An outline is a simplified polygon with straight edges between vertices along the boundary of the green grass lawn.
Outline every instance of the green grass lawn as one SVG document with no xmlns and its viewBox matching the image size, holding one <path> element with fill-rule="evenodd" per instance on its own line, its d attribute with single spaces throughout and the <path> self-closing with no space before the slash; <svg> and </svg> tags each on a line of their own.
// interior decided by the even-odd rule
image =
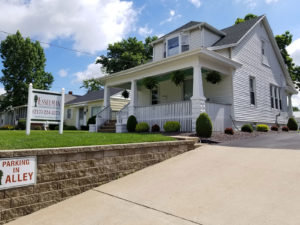
<svg viewBox="0 0 300 225">
<path fill-rule="evenodd" d="M 61 147 L 80 146 L 101 145 L 118 144 L 133 143 L 150 142 L 161 141 L 165 141 L 176 140 L 170 137 L 164 136 L 160 134 L 147 134 L 125 133 L 90 133 L 86 131 L 65 131 L 62 135 L 58 134 L 58 131 L 31 131 L 31 135 L 27 136 L 24 131 L 6 131 L 0 130 L 0 150 L 16 149 L 39 148 Z"/>
</svg>

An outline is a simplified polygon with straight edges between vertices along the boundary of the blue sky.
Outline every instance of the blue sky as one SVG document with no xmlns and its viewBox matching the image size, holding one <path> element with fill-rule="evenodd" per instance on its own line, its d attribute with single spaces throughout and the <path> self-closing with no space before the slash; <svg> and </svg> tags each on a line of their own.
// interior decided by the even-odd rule
<svg viewBox="0 0 300 225">
<path fill-rule="evenodd" d="M 72 91 L 76 94 L 84 94 L 86 90 L 80 88 L 83 79 L 102 75 L 99 65 L 94 65 L 95 58 L 104 53 L 108 44 L 135 35 L 139 40 L 143 40 L 147 35 L 162 35 L 192 20 L 197 21 L 204 21 L 220 29 L 232 25 L 237 17 L 244 17 L 248 12 L 259 15 L 266 14 L 274 34 L 280 34 L 288 30 L 294 35 L 294 42 L 289 49 L 296 63 L 300 64 L 300 24 L 299 15 L 300 1 L 294 0 L 140 0 L 132 1 L 110 0 L 54 0 L 50 1 L 44 0 L 0 0 L 0 30 L 12 33 L 19 29 L 23 35 L 56 45 L 79 50 L 90 54 L 78 53 L 44 45 L 47 62 L 46 71 L 52 73 L 55 79 L 51 90 L 58 91 L 63 87 L 68 91 Z M 300 106 L 300 98 L 295 97 L 293 102 Z M 0 40 L 5 38 L 5 34 L 0 33 Z M 3 87 L 0 83 L 0 91 L 3 91 Z"/>
</svg>

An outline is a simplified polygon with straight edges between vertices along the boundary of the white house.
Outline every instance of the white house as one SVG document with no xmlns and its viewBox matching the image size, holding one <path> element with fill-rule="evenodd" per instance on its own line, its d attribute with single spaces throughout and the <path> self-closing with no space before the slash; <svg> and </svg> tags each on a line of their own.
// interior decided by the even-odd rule
<svg viewBox="0 0 300 225">
<path fill-rule="evenodd" d="M 291 96 L 297 93 L 283 60 L 266 16 L 264 15 L 239 24 L 220 30 L 204 22 L 190 22 L 153 42 L 153 61 L 133 68 L 105 76 L 101 79 L 105 84 L 104 104 L 105 109 L 97 120 L 98 126 L 110 119 L 110 107 L 109 94 L 112 87 L 125 88 L 131 90 L 130 103 L 118 113 L 117 122 L 117 132 L 126 132 L 127 117 L 134 114 L 139 122 L 146 121 L 149 125 L 158 124 L 162 128 L 165 121 L 176 120 L 180 122 L 182 131 L 195 131 L 195 121 L 201 112 L 207 112 L 211 119 L 215 131 L 222 131 L 227 127 L 239 127 L 246 123 L 286 124 L 288 116 L 292 116 Z M 185 78 L 183 84 L 177 86 L 170 80 L 170 73 L 180 70 L 185 73 Z M 144 87 L 142 80 L 147 77 L 155 77 L 159 82 L 158 86 L 151 90 Z M 214 84 L 207 81 L 206 76 L 212 71 L 217 71 L 221 76 L 221 82 Z"/>
</svg>

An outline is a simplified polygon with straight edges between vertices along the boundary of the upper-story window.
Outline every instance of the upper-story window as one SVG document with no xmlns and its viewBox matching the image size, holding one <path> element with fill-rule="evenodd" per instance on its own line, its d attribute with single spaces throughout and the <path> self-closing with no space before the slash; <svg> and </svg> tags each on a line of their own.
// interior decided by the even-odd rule
<svg viewBox="0 0 300 225">
<path fill-rule="evenodd" d="M 261 50 L 262 60 L 262 64 L 267 65 L 265 66 L 270 66 L 268 61 L 268 57 L 266 56 L 268 56 L 267 47 L 267 42 L 263 40 L 261 40 Z"/>
<path fill-rule="evenodd" d="M 179 52 L 179 38 L 178 36 L 173 38 L 172 38 L 168 40 L 168 56 L 172 56 L 178 54 Z"/>
<path fill-rule="evenodd" d="M 189 50 L 189 35 L 184 34 L 184 35 L 181 36 L 181 51 L 184 52 Z"/>
<path fill-rule="evenodd" d="M 252 105 L 256 105 L 255 98 L 255 94 L 256 90 L 255 85 L 256 85 L 255 83 L 255 79 L 254 77 L 250 77 L 249 81 L 250 83 L 250 104 Z"/>
<path fill-rule="evenodd" d="M 262 39 L 261 43 L 262 47 L 261 45 L 261 50 L 263 57 L 265 54 L 265 43 Z"/>
</svg>

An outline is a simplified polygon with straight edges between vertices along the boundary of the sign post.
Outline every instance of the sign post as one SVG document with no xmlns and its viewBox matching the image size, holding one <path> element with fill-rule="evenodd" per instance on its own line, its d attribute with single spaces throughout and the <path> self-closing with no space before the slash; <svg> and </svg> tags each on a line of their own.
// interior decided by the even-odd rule
<svg viewBox="0 0 300 225">
<path fill-rule="evenodd" d="M 29 85 L 28 94 L 27 114 L 26 127 L 26 134 L 29 135 L 30 133 L 30 129 L 31 123 L 41 123 L 45 125 L 51 124 L 55 124 L 59 125 L 59 134 L 63 133 L 64 108 L 64 98 L 65 96 L 63 87 L 61 93 L 48 91 L 46 90 L 33 89 L 32 84 Z"/>
</svg>

